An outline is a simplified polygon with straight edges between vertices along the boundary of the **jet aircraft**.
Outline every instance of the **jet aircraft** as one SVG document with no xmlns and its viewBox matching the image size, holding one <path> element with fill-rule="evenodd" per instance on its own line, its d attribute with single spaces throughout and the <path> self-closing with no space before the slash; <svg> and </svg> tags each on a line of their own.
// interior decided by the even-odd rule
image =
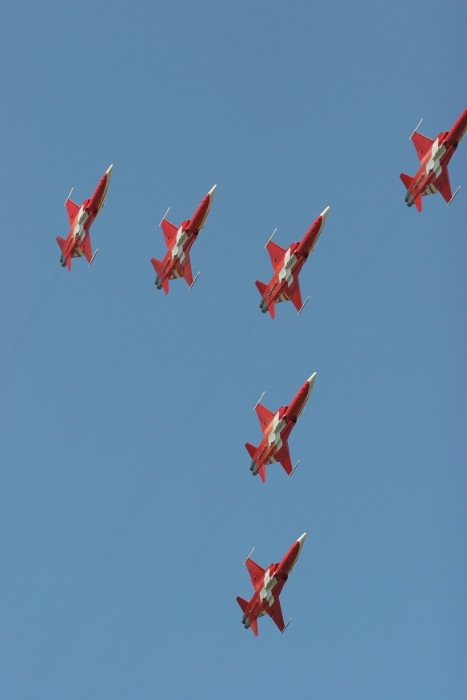
<svg viewBox="0 0 467 700">
<path fill-rule="evenodd" d="M 255 636 L 258 636 L 258 617 L 268 614 L 282 633 L 289 624 L 291 620 L 285 626 L 283 618 L 279 597 L 282 590 L 300 555 L 306 536 L 305 532 L 291 547 L 280 563 L 271 565 L 264 569 L 250 559 L 253 549 L 245 561 L 255 591 L 249 603 L 240 597 L 236 598 L 243 612 L 242 623 L 246 629 L 251 628 Z"/>
<path fill-rule="evenodd" d="M 274 270 L 274 274 L 268 285 L 256 280 L 256 285 L 262 297 L 260 307 L 263 313 L 269 312 L 273 319 L 275 315 L 275 303 L 291 300 L 298 312 L 302 311 L 309 298 L 302 304 L 301 294 L 298 276 L 306 260 L 313 250 L 324 226 L 330 207 L 328 206 L 313 223 L 300 242 L 295 242 L 286 250 L 271 240 L 275 232 L 271 236 L 266 245 Z"/>
<path fill-rule="evenodd" d="M 70 199 L 73 188 L 70 192 L 65 203 L 70 223 L 70 231 L 66 240 L 60 237 L 56 239 L 62 252 L 60 261 L 62 266 L 71 270 L 71 259 L 84 256 L 91 265 L 97 252 L 92 253 L 90 237 L 90 227 L 99 214 L 104 205 L 114 165 L 110 165 L 97 186 L 91 198 L 84 201 L 80 207 Z"/>
<path fill-rule="evenodd" d="M 317 374 L 316 371 L 301 387 L 289 406 L 281 406 L 276 413 L 271 412 L 260 403 L 264 395 L 264 391 L 257 403 L 255 409 L 260 422 L 263 435 L 263 439 L 257 448 L 249 443 L 245 445 L 252 459 L 250 469 L 254 475 L 259 474 L 263 483 L 266 479 L 266 465 L 275 462 L 279 462 L 290 477 L 299 462 L 292 468 L 288 444 L 288 439 L 293 428 L 304 409 L 312 390 Z"/>
<path fill-rule="evenodd" d="M 169 222 L 166 218 L 169 208 L 163 218 L 160 224 L 163 231 L 168 251 L 163 261 L 152 258 L 151 262 L 156 272 L 155 284 L 158 289 L 164 288 L 165 295 L 169 290 L 169 280 L 183 277 L 191 289 L 198 276 L 199 271 L 193 281 L 189 252 L 194 242 L 205 224 L 213 201 L 217 186 L 215 184 L 202 201 L 191 219 L 185 221 L 178 227 Z"/>
<path fill-rule="evenodd" d="M 449 132 L 442 132 L 433 140 L 423 135 L 417 131 L 422 119 L 416 127 L 410 138 L 413 142 L 420 162 L 420 167 L 414 178 L 402 172 L 400 177 L 407 190 L 405 197 L 405 201 L 409 207 L 415 205 L 418 211 L 422 211 L 422 196 L 434 194 L 439 191 L 449 206 L 460 188 L 452 195 L 448 171 L 447 167 L 458 145 L 464 137 L 467 130 L 467 109 L 465 109 Z"/>
</svg>

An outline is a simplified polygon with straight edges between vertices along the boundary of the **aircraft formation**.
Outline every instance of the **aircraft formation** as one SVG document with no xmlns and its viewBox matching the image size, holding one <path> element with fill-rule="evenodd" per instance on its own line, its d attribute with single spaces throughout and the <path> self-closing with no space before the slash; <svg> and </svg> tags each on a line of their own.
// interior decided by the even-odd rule
<svg viewBox="0 0 467 700">
<path fill-rule="evenodd" d="M 467 109 L 465 109 L 449 131 L 441 133 L 433 140 L 419 133 L 420 121 L 410 138 L 413 142 L 421 165 L 414 177 L 402 173 L 400 177 L 406 188 L 405 203 L 410 207 L 415 204 L 418 211 L 422 212 L 422 197 L 439 192 L 449 206 L 461 187 L 452 195 L 447 167 L 454 153 L 467 132 Z M 265 246 L 269 254 L 274 272 L 268 285 L 256 280 L 256 286 L 261 295 L 260 310 L 275 319 L 275 304 L 290 300 L 300 315 L 309 298 L 302 302 L 298 275 L 318 241 L 330 210 L 329 205 L 316 219 L 300 241 L 292 243 L 286 250 L 272 240 L 275 230 Z M 254 476 L 259 475 L 262 482 L 266 481 L 266 466 L 278 461 L 290 479 L 299 462 L 292 467 L 288 439 L 310 396 L 317 375 L 315 371 L 299 390 L 288 406 L 282 406 L 274 413 L 261 404 L 263 393 L 254 408 L 259 419 L 263 438 L 257 447 L 247 442 L 245 446 L 251 458 L 250 470 Z M 251 559 L 252 549 L 245 562 L 255 592 L 249 602 L 238 596 L 237 601 L 243 613 L 242 624 L 258 636 L 258 618 L 267 614 L 283 633 L 290 622 L 284 623 L 279 597 L 286 582 L 298 560 L 306 537 L 305 532 L 292 545 L 281 561 L 264 569 Z M 155 285 L 167 295 L 169 291 L 169 281 L 183 277 L 191 290 L 199 274 L 193 278 L 190 256 L 191 249 L 197 237 L 205 225 L 215 196 L 217 185 L 214 185 L 201 202 L 191 219 L 183 221 L 178 227 L 166 220 L 168 209 L 160 223 L 168 251 L 162 261 L 152 257 L 151 262 L 156 273 Z M 56 237 L 61 251 L 60 263 L 70 271 L 72 258 L 85 257 L 90 267 L 98 250 L 91 251 L 90 228 L 104 206 L 113 169 L 111 164 L 90 197 L 79 206 L 70 199 L 72 189 L 65 202 L 69 220 L 70 230 L 66 239 Z"/>
</svg>

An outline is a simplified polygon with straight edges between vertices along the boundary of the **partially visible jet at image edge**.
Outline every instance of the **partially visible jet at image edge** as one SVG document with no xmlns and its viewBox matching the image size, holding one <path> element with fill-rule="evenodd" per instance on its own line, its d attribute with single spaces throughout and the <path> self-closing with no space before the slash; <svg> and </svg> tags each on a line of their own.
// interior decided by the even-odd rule
<svg viewBox="0 0 467 700">
<path fill-rule="evenodd" d="M 420 213 L 422 209 L 422 197 L 440 192 L 448 207 L 461 187 L 452 195 L 448 171 L 447 167 L 456 149 L 464 137 L 467 130 L 467 109 L 465 109 L 449 132 L 442 132 L 433 140 L 418 132 L 418 128 L 423 120 L 421 120 L 410 137 L 414 145 L 421 164 L 414 178 L 402 172 L 400 178 L 407 189 L 405 201 L 410 208 L 414 204 Z"/>
</svg>

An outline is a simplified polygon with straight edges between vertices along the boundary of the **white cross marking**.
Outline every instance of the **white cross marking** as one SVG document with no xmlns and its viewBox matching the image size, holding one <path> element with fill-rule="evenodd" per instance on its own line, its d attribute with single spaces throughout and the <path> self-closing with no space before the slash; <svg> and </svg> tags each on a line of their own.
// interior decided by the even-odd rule
<svg viewBox="0 0 467 700">
<path fill-rule="evenodd" d="M 172 249 L 172 259 L 178 258 L 181 263 L 185 258 L 185 254 L 183 248 L 184 243 L 188 240 L 188 236 L 186 232 L 182 231 L 182 227 L 180 227 L 177 232 L 176 240 L 174 245 Z"/>
<path fill-rule="evenodd" d="M 267 569 L 264 578 L 263 583 L 263 587 L 260 592 L 260 599 L 262 602 L 265 598 L 270 607 L 274 601 L 274 597 L 272 594 L 272 589 L 277 582 L 277 580 L 274 576 L 272 577 L 270 576 L 269 569 Z"/>
<path fill-rule="evenodd" d="M 269 447 L 275 446 L 279 450 L 282 446 L 281 432 L 286 425 L 283 419 L 279 420 L 279 412 L 277 412 L 274 417 L 272 423 L 272 427 L 271 431 L 268 436 L 268 443 Z"/>
<path fill-rule="evenodd" d="M 84 239 L 85 235 L 84 225 L 89 216 L 88 212 L 81 207 L 78 213 L 77 222 L 74 227 L 73 231 L 73 235 L 74 239 L 80 238 L 81 240 Z"/>
<path fill-rule="evenodd" d="M 282 268 L 279 273 L 279 282 L 282 283 L 285 279 L 289 287 L 290 287 L 293 281 L 293 278 L 291 270 L 297 259 L 295 255 L 290 256 L 290 247 L 286 252 L 284 258 L 284 263 Z"/>
<path fill-rule="evenodd" d="M 426 172 L 428 176 L 432 170 L 434 172 L 437 179 L 441 175 L 442 169 L 440 162 L 441 157 L 443 156 L 446 150 L 446 146 L 444 144 L 440 147 L 438 147 L 438 138 L 436 138 L 432 145 L 432 151 L 431 158 L 428 162 L 426 166 Z"/>
</svg>

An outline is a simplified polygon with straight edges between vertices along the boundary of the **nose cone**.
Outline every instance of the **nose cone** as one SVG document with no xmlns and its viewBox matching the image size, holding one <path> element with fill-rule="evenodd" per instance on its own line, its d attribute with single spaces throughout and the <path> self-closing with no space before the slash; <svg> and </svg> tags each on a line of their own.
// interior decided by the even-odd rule
<svg viewBox="0 0 467 700">
<path fill-rule="evenodd" d="M 308 382 L 310 386 L 310 390 L 312 389 L 317 375 L 317 372 L 314 372 L 307 381 L 309 381 Z"/>
<path fill-rule="evenodd" d="M 330 209 L 330 206 L 329 206 L 321 213 L 322 220 L 323 226 L 325 222 Z"/>
<path fill-rule="evenodd" d="M 300 546 L 299 555 L 300 553 L 307 535 L 306 531 L 302 536 L 298 538 L 297 542 L 298 542 Z"/>
<path fill-rule="evenodd" d="M 214 198 L 217 187 L 217 184 L 216 183 L 211 189 L 208 194 L 209 194 L 211 201 L 212 202 Z"/>
<path fill-rule="evenodd" d="M 111 174 L 112 176 L 113 167 L 114 167 L 112 163 L 107 170 L 106 172 L 107 178 L 110 182 Z"/>
</svg>

